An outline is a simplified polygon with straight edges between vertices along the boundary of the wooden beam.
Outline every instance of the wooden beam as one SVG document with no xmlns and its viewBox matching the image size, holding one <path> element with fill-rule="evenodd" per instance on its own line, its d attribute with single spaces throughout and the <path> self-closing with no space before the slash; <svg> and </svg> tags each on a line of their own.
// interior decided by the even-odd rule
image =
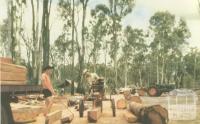
<svg viewBox="0 0 200 124">
<path fill-rule="evenodd" d="M 97 121 L 101 115 L 101 108 L 99 107 L 97 108 L 93 108 L 95 109 L 88 110 L 88 121 L 91 122 L 97 122 Z"/>
<path fill-rule="evenodd" d="M 53 124 L 55 122 L 60 120 L 62 116 L 62 111 L 58 110 L 57 111 L 47 114 L 45 121 L 45 124 Z"/>
</svg>

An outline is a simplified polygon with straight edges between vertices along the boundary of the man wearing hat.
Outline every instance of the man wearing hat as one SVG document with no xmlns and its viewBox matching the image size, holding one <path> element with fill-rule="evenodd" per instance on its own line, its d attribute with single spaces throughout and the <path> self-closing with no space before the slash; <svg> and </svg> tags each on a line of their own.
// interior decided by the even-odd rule
<svg viewBox="0 0 200 124">
<path fill-rule="evenodd" d="M 98 79 L 100 79 L 100 77 L 95 73 L 91 73 L 86 69 L 84 69 L 83 74 L 88 84 L 89 82 L 90 85 L 95 84 L 96 84 Z"/>
<path fill-rule="evenodd" d="M 44 95 L 46 108 L 44 114 L 45 117 L 47 115 L 50 110 L 53 104 L 52 94 L 53 95 L 55 95 L 55 91 L 54 90 L 51 82 L 50 77 L 51 76 L 53 67 L 51 66 L 45 66 L 47 67 L 43 68 L 42 72 L 41 81 L 43 89 L 43 91 L 42 91 Z"/>
</svg>

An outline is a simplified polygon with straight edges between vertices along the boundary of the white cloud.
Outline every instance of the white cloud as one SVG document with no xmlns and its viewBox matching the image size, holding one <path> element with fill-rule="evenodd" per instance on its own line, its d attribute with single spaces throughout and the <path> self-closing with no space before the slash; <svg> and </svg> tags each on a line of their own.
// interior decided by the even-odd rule
<svg viewBox="0 0 200 124">
<path fill-rule="evenodd" d="M 131 25 L 135 28 L 140 28 L 144 29 L 144 30 L 148 28 L 149 22 L 148 22 L 150 18 L 155 12 L 160 11 L 168 11 L 178 17 L 182 17 L 185 18 L 188 25 L 188 27 L 191 33 L 191 37 L 188 42 L 191 47 L 195 47 L 193 46 L 200 48 L 200 34 L 199 36 L 200 28 L 200 15 L 198 5 L 198 1 L 196 0 L 138 0 L 136 1 L 136 5 L 133 9 L 133 11 L 131 14 L 127 15 L 123 21 L 123 25 Z"/>
</svg>

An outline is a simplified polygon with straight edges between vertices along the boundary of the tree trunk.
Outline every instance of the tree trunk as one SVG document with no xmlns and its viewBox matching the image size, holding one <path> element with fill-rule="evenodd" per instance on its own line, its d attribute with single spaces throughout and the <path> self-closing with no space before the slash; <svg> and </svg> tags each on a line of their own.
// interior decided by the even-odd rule
<svg viewBox="0 0 200 124">
<path fill-rule="evenodd" d="M 34 82 L 38 82 L 36 81 L 37 79 L 36 80 L 37 77 L 37 67 L 36 60 L 37 62 L 36 56 L 37 52 L 36 54 L 37 46 L 36 36 L 35 21 L 35 11 L 34 4 L 33 0 L 31 0 L 32 12 L 32 37 L 33 43 L 32 58 L 32 65 L 33 75 L 32 79 Z"/>
<path fill-rule="evenodd" d="M 17 9 L 18 9 L 16 5 L 16 1 L 14 1 L 12 0 L 11 3 L 11 41 L 12 39 L 11 44 L 11 53 L 13 61 L 18 64 L 20 63 L 20 47 L 19 49 L 20 45 L 18 40 L 17 42 L 18 38 L 17 40 L 18 37 L 17 32 L 18 34 L 17 30 L 18 26 L 18 22 L 16 21 L 18 21 L 16 17 L 16 13 Z"/>
<path fill-rule="evenodd" d="M 140 86 L 143 86 L 142 81 L 141 69 L 139 69 L 139 74 L 140 82 Z"/>
<path fill-rule="evenodd" d="M 163 84 L 164 78 L 164 71 L 165 63 L 165 59 L 163 55 L 162 67 L 161 80 L 161 84 Z"/>
<path fill-rule="evenodd" d="M 81 34 L 82 42 L 82 46 L 81 53 L 79 53 L 79 82 L 77 91 L 83 93 L 85 92 L 83 88 L 83 84 L 82 80 L 83 80 L 82 74 L 84 67 L 84 63 L 85 59 L 84 61 L 85 55 L 85 24 L 86 12 L 87 4 L 89 0 L 83 0 L 82 3 L 83 14 L 82 19 L 82 29 Z"/>
<path fill-rule="evenodd" d="M 43 3 L 43 9 L 42 24 L 42 34 L 43 50 L 43 67 L 47 66 L 48 64 L 49 66 L 49 57 L 50 43 L 49 44 L 50 40 L 49 33 L 50 33 L 49 28 L 49 18 L 50 14 L 51 4 L 52 1 L 50 0 L 50 2 L 49 4 L 49 0 L 44 0 Z"/>
<path fill-rule="evenodd" d="M 72 73 L 71 71 L 72 77 L 71 75 L 72 79 L 71 93 L 71 95 L 74 95 L 74 55 L 75 57 L 74 50 L 74 30 L 75 28 L 74 17 L 75 19 L 74 14 L 74 8 L 75 4 L 74 6 L 74 0 L 72 0 Z"/>
<path fill-rule="evenodd" d="M 127 60 L 124 61 L 126 61 L 125 66 L 125 77 L 124 75 L 125 79 L 125 89 L 127 86 L 127 77 L 128 73 L 127 66 Z"/>
<path fill-rule="evenodd" d="M 157 57 L 157 84 L 159 84 L 159 70 L 158 59 L 158 55 Z"/>
</svg>

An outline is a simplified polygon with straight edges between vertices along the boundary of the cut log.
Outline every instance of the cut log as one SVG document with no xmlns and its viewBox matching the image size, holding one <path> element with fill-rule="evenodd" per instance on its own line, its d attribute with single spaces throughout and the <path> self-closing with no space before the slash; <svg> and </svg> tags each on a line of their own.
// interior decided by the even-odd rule
<svg viewBox="0 0 200 124">
<path fill-rule="evenodd" d="M 62 116 L 62 111 L 57 110 L 57 111 L 47 114 L 45 121 L 45 124 L 53 124 L 53 123 L 58 121 L 61 120 Z"/>
<path fill-rule="evenodd" d="M 22 108 L 12 108 L 13 117 L 16 123 L 17 122 L 23 123 L 28 122 L 35 121 L 37 116 L 42 112 L 41 109 L 43 108 L 39 107 L 24 107 Z"/>
<path fill-rule="evenodd" d="M 138 103 L 142 103 L 142 101 L 140 97 L 139 96 L 135 96 L 133 95 L 131 96 L 129 101 L 135 102 Z"/>
<path fill-rule="evenodd" d="M 138 92 L 139 96 L 145 96 L 146 92 L 146 89 L 142 88 L 138 90 Z"/>
<path fill-rule="evenodd" d="M 88 110 L 88 121 L 91 122 L 97 122 L 97 121 L 101 115 L 101 108 L 99 107 L 94 109 Z"/>
<path fill-rule="evenodd" d="M 124 116 L 124 117 L 127 121 L 129 123 L 133 123 L 137 122 L 138 118 L 132 113 L 129 111 L 125 111 Z"/>
<path fill-rule="evenodd" d="M 61 123 L 69 123 L 73 120 L 74 116 L 71 112 L 70 114 L 64 111 L 62 113 Z"/>
<path fill-rule="evenodd" d="M 7 63 L 13 64 L 11 63 L 13 63 L 12 58 L 10 58 L 0 57 L 0 62 Z"/>
<path fill-rule="evenodd" d="M 119 99 L 117 102 L 117 109 L 125 109 L 127 106 L 126 100 L 124 99 Z"/>
<path fill-rule="evenodd" d="M 137 116 L 141 116 L 140 115 L 141 108 L 142 110 L 145 106 L 142 104 L 135 102 L 131 102 L 129 105 L 129 110 L 134 114 Z"/>
<path fill-rule="evenodd" d="M 145 106 L 139 103 L 133 102 L 132 101 L 129 105 L 129 110 L 138 117 L 141 122 L 145 124 L 166 124 L 166 123 L 168 119 L 168 113 L 166 109 L 159 105 Z"/>
<path fill-rule="evenodd" d="M 129 99 L 130 99 L 131 93 L 130 91 L 125 91 L 123 94 L 126 100 Z"/>
<path fill-rule="evenodd" d="M 128 101 L 140 103 L 142 103 L 142 101 L 140 97 L 138 96 L 133 95 L 129 92 L 125 92 L 124 94 L 124 98 Z"/>
</svg>

